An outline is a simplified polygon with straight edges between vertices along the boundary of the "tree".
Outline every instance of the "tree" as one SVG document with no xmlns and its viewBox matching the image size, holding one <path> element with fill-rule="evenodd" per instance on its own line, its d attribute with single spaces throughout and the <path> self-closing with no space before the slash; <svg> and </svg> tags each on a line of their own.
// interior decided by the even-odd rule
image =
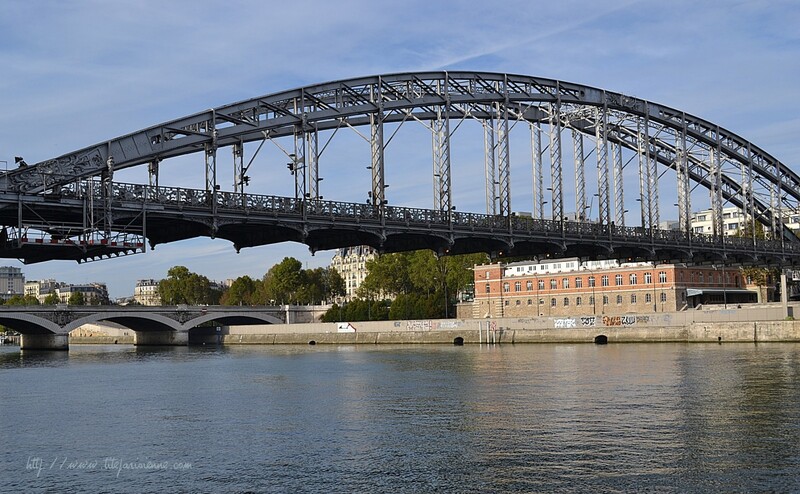
<svg viewBox="0 0 800 494">
<path fill-rule="evenodd" d="M 46 296 L 44 300 L 44 304 L 47 305 L 55 305 L 59 303 L 60 299 L 56 293 L 52 292 Z"/>
<path fill-rule="evenodd" d="M 167 271 L 168 278 L 159 281 L 159 294 L 163 304 L 168 305 L 190 304 L 188 305 L 214 304 L 218 302 L 220 294 L 215 290 L 211 290 L 210 281 L 206 277 L 189 271 L 185 266 L 176 266 Z"/>
<path fill-rule="evenodd" d="M 274 300 L 274 301 L 282 304 L 296 302 L 299 289 L 300 289 L 302 280 L 301 270 L 302 266 L 301 262 L 294 258 L 290 257 L 285 257 L 281 262 L 273 266 L 264 276 L 262 284 L 262 289 L 259 294 L 260 301 L 267 304 Z"/>
<path fill-rule="evenodd" d="M 5 305 L 22 306 L 39 305 L 38 299 L 31 295 L 14 295 L 5 301 Z"/>
<path fill-rule="evenodd" d="M 255 296 L 259 282 L 247 276 L 241 276 L 233 281 L 230 287 L 225 291 L 220 300 L 221 305 L 253 305 Z"/>
<path fill-rule="evenodd" d="M 758 288 L 758 294 L 759 302 L 763 302 L 768 300 L 768 292 L 766 289 L 767 285 L 773 283 L 777 276 L 779 276 L 779 270 L 775 268 L 764 268 L 755 266 L 741 267 L 742 274 L 746 281 L 755 284 Z M 763 225 L 756 222 L 755 225 L 750 221 L 745 221 L 742 228 L 738 229 L 733 236 L 745 238 L 754 238 L 758 240 L 763 240 L 767 238 L 767 233 Z"/>
<path fill-rule="evenodd" d="M 69 305 L 77 305 L 81 306 L 86 304 L 85 298 L 82 292 L 77 291 L 73 291 L 70 295 L 68 302 Z"/>
</svg>

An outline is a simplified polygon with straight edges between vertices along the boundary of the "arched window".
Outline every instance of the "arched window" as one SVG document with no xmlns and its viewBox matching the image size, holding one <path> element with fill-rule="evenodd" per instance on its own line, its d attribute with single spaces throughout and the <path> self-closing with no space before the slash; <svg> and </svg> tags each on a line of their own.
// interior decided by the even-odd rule
<svg viewBox="0 0 800 494">
<path fill-rule="evenodd" d="M 515 287 L 515 292 L 520 292 L 521 290 L 521 282 L 517 281 L 515 284 L 514 289 Z"/>
<path fill-rule="evenodd" d="M 616 297 L 616 301 L 617 305 L 621 305 L 623 300 L 623 299 L 622 295 L 617 295 Z"/>
<path fill-rule="evenodd" d="M 509 282 L 508 284 L 506 281 L 503 285 L 503 291 L 505 292 L 509 292 L 510 290 Z"/>
<path fill-rule="evenodd" d="M 647 284 L 651 284 L 652 282 L 652 273 L 650 272 L 646 272 L 644 276 L 644 283 Z"/>
<path fill-rule="evenodd" d="M 588 281 L 588 286 L 591 287 L 595 287 L 596 285 L 595 277 L 593 276 L 589 276 Z"/>
<path fill-rule="evenodd" d="M 491 289 L 490 290 L 490 285 L 491 284 L 487 283 L 485 285 L 485 293 L 489 294 Z"/>
<path fill-rule="evenodd" d="M 609 286 L 609 276 L 607 275 L 603 275 L 601 278 L 601 286 L 605 287 L 608 286 Z"/>
<path fill-rule="evenodd" d="M 567 278 L 563 278 L 562 281 L 562 288 L 564 289 L 568 289 L 569 287 L 569 279 Z"/>
<path fill-rule="evenodd" d="M 563 302 L 564 307 L 569 306 L 569 299 L 568 297 L 564 297 Z"/>
<path fill-rule="evenodd" d="M 575 305 L 578 306 L 582 305 L 582 297 L 578 296 L 576 299 Z"/>
<path fill-rule="evenodd" d="M 623 285 L 623 278 L 621 274 L 617 274 L 615 277 L 615 284 L 616 286 L 620 286 Z"/>
<path fill-rule="evenodd" d="M 526 283 L 526 289 L 527 291 L 531 291 L 533 288 L 533 282 L 529 280 Z"/>
<path fill-rule="evenodd" d="M 629 284 L 632 285 L 636 285 L 637 283 L 637 274 L 635 273 L 630 273 L 629 276 Z"/>
</svg>

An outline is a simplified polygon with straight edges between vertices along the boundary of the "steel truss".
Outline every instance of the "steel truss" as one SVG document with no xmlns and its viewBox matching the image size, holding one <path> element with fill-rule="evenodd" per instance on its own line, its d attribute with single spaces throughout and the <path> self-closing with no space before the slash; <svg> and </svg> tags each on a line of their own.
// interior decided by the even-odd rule
<svg viewBox="0 0 800 494">
<path fill-rule="evenodd" d="M 452 213 L 451 137 L 463 120 L 477 120 L 484 126 L 485 170 L 487 213 L 510 219 L 513 215 L 510 136 L 514 123 L 525 120 L 530 126 L 532 162 L 532 217 L 544 220 L 545 189 L 550 191 L 550 219 L 564 222 L 566 198 L 574 192 L 575 220 L 584 221 L 597 196 L 597 221 L 602 225 L 625 225 L 624 179 L 626 164 L 638 157 L 640 225 L 651 232 L 658 229 L 661 216 L 660 181 L 667 170 L 676 178 L 678 223 L 685 233 L 689 230 L 693 190 L 699 186 L 709 191 L 709 204 L 714 212 L 714 235 L 721 235 L 722 208 L 729 204 L 742 210 L 747 221 L 766 225 L 773 237 L 797 243 L 798 239 L 784 227 L 784 213 L 800 211 L 800 176 L 759 147 L 713 123 L 662 105 L 583 85 L 521 75 L 474 72 L 423 72 L 374 76 L 324 83 L 257 97 L 157 125 L 55 158 L 9 171 L 1 177 L 3 191 L 22 194 L 53 194 L 66 187 L 102 176 L 109 188 L 113 180 L 109 162 L 117 170 L 139 165 L 149 165 L 151 185 L 158 185 L 158 170 L 168 158 L 204 151 L 206 187 L 215 220 L 221 189 L 217 175 L 217 150 L 230 145 L 233 150 L 233 190 L 243 195 L 246 183 L 243 146 L 247 143 L 283 138 L 293 139 L 293 161 L 298 199 L 319 200 L 319 133 L 344 127 L 368 127 L 371 156 L 371 205 L 387 206 L 385 178 L 385 126 L 409 121 L 428 122 L 432 133 L 433 209 Z M 563 173 L 562 133 L 572 131 L 575 171 L 572 188 Z M 598 170 L 596 179 L 585 175 L 584 138 L 591 142 Z M 100 226 L 92 206 L 87 228 L 112 234 L 111 212 L 107 211 Z M 543 184 L 546 152 L 549 156 L 550 188 Z M 542 147 L 542 132 L 547 132 L 547 150 Z M 586 206 L 590 187 L 598 190 Z"/>
</svg>

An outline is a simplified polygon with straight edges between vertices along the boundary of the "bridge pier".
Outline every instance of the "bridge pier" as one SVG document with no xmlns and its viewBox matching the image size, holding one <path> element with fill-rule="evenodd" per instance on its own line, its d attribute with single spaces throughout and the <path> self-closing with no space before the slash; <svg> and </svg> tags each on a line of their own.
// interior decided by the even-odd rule
<svg viewBox="0 0 800 494">
<path fill-rule="evenodd" d="M 135 331 L 134 342 L 134 346 L 188 346 L 188 331 Z"/>
<path fill-rule="evenodd" d="M 20 338 L 20 350 L 51 350 L 64 351 L 69 350 L 68 335 L 50 334 L 22 334 Z"/>
</svg>

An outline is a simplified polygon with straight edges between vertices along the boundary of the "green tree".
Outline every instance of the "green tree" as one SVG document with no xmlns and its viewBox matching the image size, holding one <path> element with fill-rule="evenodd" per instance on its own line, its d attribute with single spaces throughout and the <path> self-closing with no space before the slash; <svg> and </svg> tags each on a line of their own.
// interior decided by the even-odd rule
<svg viewBox="0 0 800 494">
<path fill-rule="evenodd" d="M 214 304 L 218 302 L 220 295 L 216 290 L 212 290 L 209 279 L 204 276 L 191 272 L 184 266 L 176 266 L 167 271 L 168 278 L 159 281 L 159 294 L 163 303 L 167 305 L 190 304 L 188 305 Z"/>
<path fill-rule="evenodd" d="M 44 302 L 45 305 L 55 305 L 59 303 L 60 299 L 56 293 L 52 292 L 45 297 Z"/>
<path fill-rule="evenodd" d="M 5 305 L 18 306 L 24 306 L 39 305 L 38 299 L 31 295 L 14 295 L 5 301 Z"/>
<path fill-rule="evenodd" d="M 259 291 L 259 298 L 262 303 L 267 304 L 274 300 L 277 303 L 283 304 L 296 302 L 298 294 L 302 283 L 301 262 L 294 258 L 290 257 L 286 257 L 279 263 L 273 266 L 264 276 L 262 284 L 262 290 Z"/>
<path fill-rule="evenodd" d="M 68 304 L 71 305 L 81 306 L 86 304 L 85 298 L 82 292 L 76 291 L 70 293 L 70 295 L 68 300 Z"/>
<path fill-rule="evenodd" d="M 220 300 L 221 305 L 253 305 L 255 296 L 259 282 L 246 275 L 234 280 L 229 288 L 225 291 Z"/>
<path fill-rule="evenodd" d="M 773 284 L 775 279 L 779 276 L 779 270 L 775 268 L 766 268 L 755 266 L 741 267 L 741 271 L 746 280 L 754 284 L 758 287 L 758 294 L 759 302 L 764 302 L 768 300 L 768 292 L 766 288 L 769 284 Z M 753 225 L 751 221 L 742 222 L 743 227 L 738 229 L 734 236 L 745 238 L 754 238 L 757 240 L 762 240 L 767 239 L 768 235 L 763 225 L 757 222 Z"/>
</svg>

